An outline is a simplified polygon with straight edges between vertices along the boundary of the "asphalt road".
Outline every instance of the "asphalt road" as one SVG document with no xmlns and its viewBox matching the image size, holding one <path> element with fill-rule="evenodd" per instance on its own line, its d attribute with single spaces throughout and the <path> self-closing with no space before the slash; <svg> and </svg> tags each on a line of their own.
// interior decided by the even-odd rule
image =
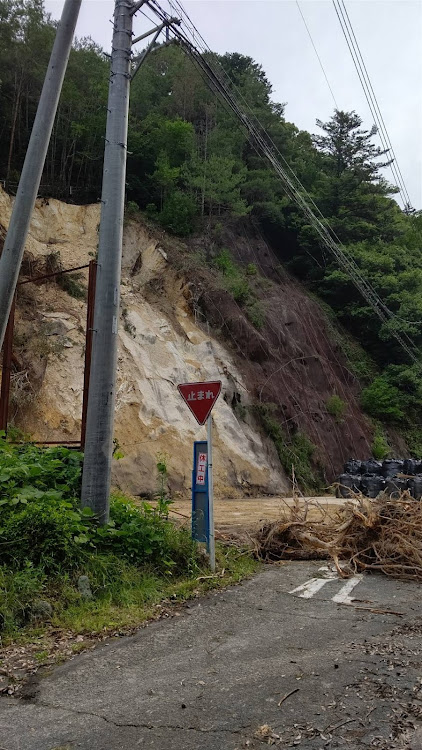
<svg viewBox="0 0 422 750">
<path fill-rule="evenodd" d="M 356 750 L 366 748 L 422 750 L 422 590 L 417 584 L 403 583 L 376 576 L 365 576 L 346 585 L 318 563 L 290 563 L 266 568 L 251 581 L 192 603 L 176 617 L 156 622 L 131 637 L 116 639 L 78 656 L 40 681 L 31 700 L 0 699 L 0 750 L 147 750 L 261 750 L 268 745 L 284 748 L 297 747 L 308 750 Z"/>
</svg>

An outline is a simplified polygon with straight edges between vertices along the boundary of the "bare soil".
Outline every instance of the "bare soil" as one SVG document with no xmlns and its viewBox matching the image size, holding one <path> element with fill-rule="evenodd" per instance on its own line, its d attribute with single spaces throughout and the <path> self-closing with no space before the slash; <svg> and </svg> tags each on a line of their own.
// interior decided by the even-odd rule
<svg viewBox="0 0 422 750">
<path fill-rule="evenodd" d="M 227 533 L 250 532 L 256 531 L 261 524 L 266 521 L 275 521 L 283 517 L 287 509 L 293 505 L 295 501 L 293 498 L 277 497 L 257 497 L 253 498 L 229 499 L 215 499 L 214 504 L 214 518 L 216 530 Z M 300 498 L 296 501 L 302 506 L 305 502 L 312 502 L 308 515 L 309 520 L 319 520 L 328 512 L 333 515 L 340 507 L 345 502 L 332 496 L 323 496 L 325 497 Z M 191 501 L 186 499 L 180 499 L 175 501 L 170 510 L 171 517 L 188 521 L 191 517 Z"/>
</svg>

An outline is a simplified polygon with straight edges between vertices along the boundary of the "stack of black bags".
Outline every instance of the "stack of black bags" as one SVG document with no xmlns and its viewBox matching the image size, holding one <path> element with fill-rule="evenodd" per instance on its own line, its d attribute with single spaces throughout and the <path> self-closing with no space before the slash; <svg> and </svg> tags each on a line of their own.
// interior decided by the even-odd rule
<svg viewBox="0 0 422 750">
<path fill-rule="evenodd" d="M 393 498 L 398 498 L 406 489 L 414 499 L 418 500 L 422 499 L 422 461 L 415 459 L 387 459 L 381 462 L 371 458 L 366 461 L 351 459 L 344 464 L 344 473 L 339 476 L 338 480 L 337 497 L 351 497 L 354 492 L 359 492 L 370 498 L 376 498 L 382 491 Z"/>
</svg>

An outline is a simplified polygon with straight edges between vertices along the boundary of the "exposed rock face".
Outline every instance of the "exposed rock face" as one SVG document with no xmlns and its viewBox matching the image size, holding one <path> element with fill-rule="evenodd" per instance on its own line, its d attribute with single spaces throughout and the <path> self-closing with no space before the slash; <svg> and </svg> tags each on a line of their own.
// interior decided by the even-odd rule
<svg viewBox="0 0 422 750">
<path fill-rule="evenodd" d="M 186 492 L 191 483 L 192 442 L 205 437 L 205 429 L 198 426 L 177 392 L 177 383 L 192 380 L 223 380 L 222 394 L 213 412 L 215 429 L 215 492 L 221 496 L 234 496 L 249 493 L 283 494 L 289 488 L 273 444 L 261 434 L 251 418 L 240 420 L 232 406 L 234 394 L 240 391 L 243 406 L 250 402 L 247 386 L 232 354 L 211 335 L 196 324 L 188 306 L 186 283 L 170 266 L 157 238 L 139 223 L 129 222 L 125 230 L 119 346 L 115 434 L 125 457 L 114 462 L 114 482 L 124 490 L 137 494 L 148 494 L 156 489 L 156 454 L 166 453 L 171 489 Z M 17 403 L 13 414 L 20 425 L 38 440 L 75 440 L 79 438 L 82 397 L 86 303 L 72 297 L 52 282 L 39 285 L 29 284 L 21 287 L 18 300 L 17 331 L 26 341 L 25 360 L 37 374 L 32 397 Z M 96 254 L 99 206 L 72 206 L 52 199 L 37 201 L 26 249 L 27 265 L 36 268 L 39 258 L 58 251 L 64 268 L 84 265 Z M 10 198 L 0 190 L 0 226 L 7 227 L 11 209 Z"/>
</svg>

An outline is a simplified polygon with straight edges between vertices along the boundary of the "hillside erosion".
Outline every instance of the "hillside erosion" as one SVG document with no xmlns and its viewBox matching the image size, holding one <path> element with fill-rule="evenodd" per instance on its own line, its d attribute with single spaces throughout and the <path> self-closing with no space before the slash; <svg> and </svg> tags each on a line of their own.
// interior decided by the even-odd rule
<svg viewBox="0 0 422 750">
<path fill-rule="evenodd" d="M 372 432 L 358 405 L 359 386 L 348 367 L 321 308 L 283 272 L 276 257 L 248 221 L 225 230 L 212 228 L 203 236 L 184 243 L 148 225 L 139 216 L 131 216 L 125 225 L 115 435 L 124 457 L 114 462 L 114 483 L 123 489 L 141 495 L 153 492 L 156 486 L 155 467 L 158 454 L 167 454 L 171 490 L 185 492 L 190 488 L 192 440 L 204 438 L 205 429 L 198 427 L 177 393 L 177 382 L 221 378 L 224 390 L 214 410 L 216 493 L 221 496 L 289 493 L 288 462 L 270 438 L 272 422 L 277 422 L 294 463 L 295 436 L 304 434 L 313 445 L 310 461 L 325 482 L 332 481 L 347 456 L 368 454 Z M 79 438 L 82 395 L 87 275 L 85 271 L 69 285 L 48 281 L 25 285 L 19 288 L 13 363 L 11 421 L 38 440 L 75 440 Z M 38 276 L 53 267 L 68 268 L 86 264 L 95 255 L 98 241 L 99 205 L 77 206 L 46 199 L 37 202 L 26 247 L 22 276 Z M 217 262 L 225 245 L 247 279 L 247 297 L 236 294 Z M 10 217 L 11 199 L 0 190 L 0 236 L 4 235 Z M 342 399 L 346 410 L 341 419 L 327 412 L 327 402 L 334 394 Z"/>
</svg>

